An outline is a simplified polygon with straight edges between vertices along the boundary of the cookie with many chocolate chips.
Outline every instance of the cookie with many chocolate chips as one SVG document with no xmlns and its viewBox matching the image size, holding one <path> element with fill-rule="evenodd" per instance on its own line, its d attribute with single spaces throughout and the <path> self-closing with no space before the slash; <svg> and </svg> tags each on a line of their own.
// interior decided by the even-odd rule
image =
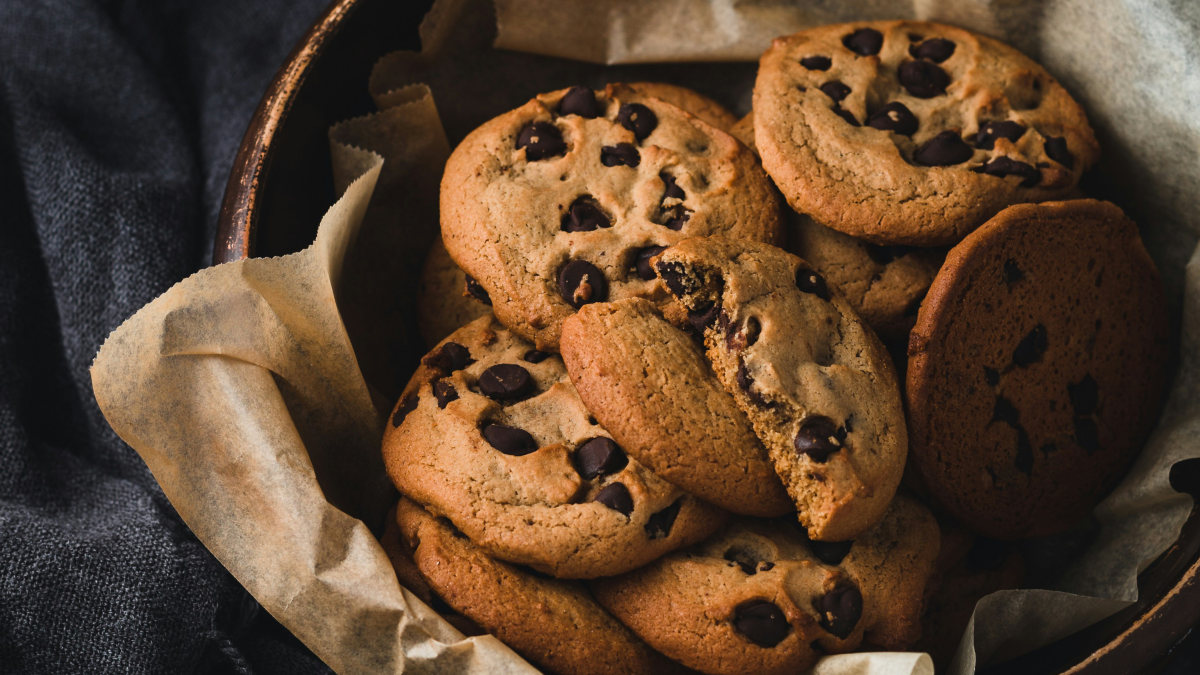
<svg viewBox="0 0 1200 675">
<path fill-rule="evenodd" d="M 441 189 L 441 221 L 444 244 L 455 262 L 489 294 L 495 314 L 505 325 L 543 349 L 557 348 L 562 320 L 585 304 L 629 297 L 657 297 L 658 284 L 643 271 L 647 253 L 690 236 L 719 233 L 738 238 L 776 242 L 781 232 L 779 205 L 768 180 L 752 154 L 733 137 L 668 103 L 628 86 L 611 85 L 600 92 L 577 86 L 544 95 L 477 128 L 455 149 L 447 163 Z"/>
<path fill-rule="evenodd" d="M 491 555 L 559 577 L 581 578 L 620 573 L 706 536 L 722 523 L 723 513 L 674 487 L 631 458 L 590 415 L 570 382 L 560 357 L 539 351 L 489 317 L 483 317 L 456 331 L 425 357 L 396 405 L 382 443 L 388 473 L 401 492 L 449 520 Z"/>
<path fill-rule="evenodd" d="M 564 322 L 561 345 L 563 360 L 581 399 L 626 451 L 663 478 L 701 498 L 727 510 L 745 515 L 776 516 L 791 512 L 792 504 L 751 424 L 713 374 L 701 350 L 688 335 L 662 318 L 649 301 L 633 298 L 615 302 L 588 305 Z"/>
<path fill-rule="evenodd" d="M 704 543 L 671 554 L 646 567 L 615 578 L 594 581 L 591 585 L 598 601 L 654 648 L 687 666 L 706 673 L 796 673 L 809 668 L 822 654 L 848 652 L 864 644 L 887 649 L 903 649 L 919 638 L 921 599 L 938 551 L 939 533 L 933 517 L 916 502 L 900 497 L 880 522 L 855 540 L 833 544 L 812 542 L 794 521 L 739 519 Z"/>
<path fill-rule="evenodd" d="M 907 391 L 913 461 L 931 495 L 967 526 L 986 536 L 1005 539 L 1041 536 L 1064 530 L 1086 515 L 1133 460 L 1149 433 L 1162 403 L 1170 348 L 1163 288 L 1134 224 L 1114 205 L 1091 199 L 1009 207 L 951 250 L 923 303 L 910 339 Z"/>
<path fill-rule="evenodd" d="M 683 673 L 684 669 L 656 652 L 598 605 L 582 582 L 552 579 L 520 567 L 493 559 L 445 520 L 436 518 L 415 502 L 402 498 L 389 529 L 396 528 L 411 552 L 413 563 L 427 584 L 445 604 L 493 634 L 522 655 L 549 671 L 565 674 Z"/>
<path fill-rule="evenodd" d="M 689 325 L 703 337 L 706 354 L 719 380 L 750 420 L 798 509 L 798 518 L 818 540 L 841 540 L 856 536 L 881 518 L 899 485 L 906 457 L 907 441 L 898 385 L 891 360 L 874 333 L 857 317 L 846 301 L 805 261 L 769 245 L 711 237 L 690 239 L 665 250 L 656 260 L 655 269 L 688 318 Z"/>
<path fill-rule="evenodd" d="M 1076 185 L 1082 172 L 1096 161 L 1099 147 L 1082 109 L 1045 69 L 1016 50 L 993 39 L 951 26 L 913 21 L 883 21 L 824 26 L 777 39 L 761 58 L 753 98 L 755 141 L 764 167 L 793 208 L 836 230 L 880 244 L 951 245 L 1009 204 L 1062 198 Z"/>
</svg>

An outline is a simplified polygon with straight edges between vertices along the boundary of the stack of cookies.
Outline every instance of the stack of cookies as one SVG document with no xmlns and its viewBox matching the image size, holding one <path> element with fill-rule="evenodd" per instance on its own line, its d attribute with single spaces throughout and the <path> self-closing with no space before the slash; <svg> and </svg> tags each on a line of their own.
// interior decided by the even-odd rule
<svg viewBox="0 0 1200 675">
<path fill-rule="evenodd" d="M 441 240 L 428 257 L 420 299 L 421 330 L 432 346 L 395 406 L 382 444 L 388 471 L 402 495 L 386 540 L 402 582 L 463 624 L 494 633 L 532 661 L 556 672 L 796 672 L 823 655 L 864 648 L 905 649 L 920 640 L 923 607 L 956 606 L 937 587 L 987 589 L 1019 583 L 1019 561 L 990 576 L 963 567 L 967 550 L 1072 527 L 1112 485 L 1139 448 L 1159 408 L 1168 349 L 1161 287 L 1134 225 L 1113 205 L 1090 200 L 1065 201 L 1099 151 L 1083 111 L 1045 70 L 1007 45 L 951 26 L 914 22 L 866 22 L 818 28 L 776 40 L 760 61 L 753 112 L 741 120 L 697 93 L 665 84 L 613 84 L 600 91 L 577 86 L 542 95 L 472 131 L 448 159 L 441 187 Z M 924 620 L 940 633 L 961 630 L 958 610 Z M 939 558 L 940 520 L 963 542 Z"/>
</svg>

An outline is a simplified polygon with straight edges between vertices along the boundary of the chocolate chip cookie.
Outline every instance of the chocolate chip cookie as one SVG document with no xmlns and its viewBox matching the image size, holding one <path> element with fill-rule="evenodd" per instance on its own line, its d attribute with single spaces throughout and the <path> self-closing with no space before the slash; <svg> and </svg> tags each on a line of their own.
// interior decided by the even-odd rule
<svg viewBox="0 0 1200 675">
<path fill-rule="evenodd" d="M 426 581 L 451 608 L 469 618 L 539 666 L 564 675 L 575 673 L 683 673 L 684 669 L 657 653 L 597 604 L 583 583 L 544 577 L 533 571 L 492 559 L 443 519 L 438 519 L 416 503 L 402 498 L 395 516 L 405 542 L 411 549 L 414 563 Z"/>
<path fill-rule="evenodd" d="M 753 98 L 755 142 L 765 168 L 793 208 L 836 230 L 883 245 L 951 245 L 1009 204 L 1062 198 L 1076 185 L 1082 172 L 1098 159 L 1098 146 L 1083 110 L 1045 69 L 1013 48 L 985 36 L 951 26 L 914 21 L 883 21 L 824 26 L 777 39 L 761 58 Z"/>
<path fill-rule="evenodd" d="M 872 331 L 864 325 L 842 297 L 806 262 L 773 246 L 709 237 L 689 239 L 667 249 L 655 259 L 655 269 L 685 314 L 690 327 L 703 337 L 705 352 L 717 376 L 752 423 L 798 509 L 798 517 L 815 539 L 842 540 L 856 536 L 881 518 L 899 485 L 906 457 L 906 432 L 897 381 L 889 356 Z"/>
<path fill-rule="evenodd" d="M 704 538 L 721 524 L 723 513 L 676 488 L 633 460 L 590 415 L 570 382 L 560 357 L 540 351 L 499 324 L 493 317 L 483 317 L 461 328 L 425 356 L 394 409 L 383 440 L 383 454 L 389 475 L 402 493 L 448 519 L 491 555 L 559 577 L 581 578 L 620 573 L 646 563 L 671 550 Z"/>
<path fill-rule="evenodd" d="M 1134 224 L 1113 204 L 1091 200 L 1010 206 L 952 249 L 922 306 L 910 340 L 907 391 L 913 461 L 933 497 L 975 532 L 1003 539 L 1041 536 L 1064 530 L 1086 515 L 1125 470 L 1144 442 L 1160 410 L 1170 349 L 1163 288 Z"/>
<path fill-rule="evenodd" d="M 452 258 L 487 291 L 499 320 L 543 350 L 557 348 L 562 320 L 585 304 L 629 297 L 653 297 L 659 287 L 639 264 L 650 252 L 690 236 L 717 233 L 760 241 L 777 241 L 781 231 L 779 207 L 767 177 L 750 152 L 734 138 L 670 104 L 626 86 L 611 85 L 600 93 L 579 86 L 546 94 L 477 128 L 455 149 L 447 163 L 441 189 L 442 238 Z"/>
<path fill-rule="evenodd" d="M 564 321 L 561 345 L 563 360 L 582 400 L 627 452 L 664 479 L 726 510 L 746 515 L 776 516 L 791 512 L 792 504 L 770 461 L 767 452 L 754 433 L 747 418 L 717 380 L 700 349 L 688 335 L 659 316 L 650 302 L 635 297 L 615 302 L 590 304 Z"/>
<path fill-rule="evenodd" d="M 706 673 L 796 673 L 810 667 L 821 654 L 851 651 L 864 643 L 887 649 L 903 649 L 918 638 L 922 595 L 938 551 L 938 527 L 930 514 L 916 502 L 900 497 L 880 523 L 855 540 L 835 544 L 811 542 L 794 521 L 740 519 L 706 542 L 667 556 L 646 567 L 621 576 L 591 583 L 598 601 L 649 644 L 684 665 Z"/>
</svg>

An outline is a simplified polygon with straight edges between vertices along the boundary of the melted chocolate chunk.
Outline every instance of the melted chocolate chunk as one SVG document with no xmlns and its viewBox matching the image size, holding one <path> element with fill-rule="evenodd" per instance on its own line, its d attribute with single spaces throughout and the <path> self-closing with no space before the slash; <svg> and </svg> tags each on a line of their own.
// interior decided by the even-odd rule
<svg viewBox="0 0 1200 675">
<path fill-rule="evenodd" d="M 945 93 L 946 88 L 950 83 L 949 75 L 936 64 L 923 60 L 902 62 L 897 72 L 900 84 L 913 96 L 925 99 L 934 97 Z"/>
<path fill-rule="evenodd" d="M 1013 259 L 1007 259 L 1003 265 L 1003 272 L 1005 284 L 1010 289 L 1024 279 L 1024 273 Z"/>
<path fill-rule="evenodd" d="M 614 146 L 603 146 L 601 149 L 601 163 L 607 167 L 621 166 L 636 167 L 640 164 L 640 155 L 636 146 L 630 143 L 619 143 Z"/>
<path fill-rule="evenodd" d="M 754 390 L 753 387 L 754 381 L 744 361 L 741 361 L 739 365 L 736 375 L 737 384 L 747 395 L 752 402 L 761 407 L 771 407 L 772 403 L 763 397 L 761 393 Z"/>
<path fill-rule="evenodd" d="M 575 467 L 580 476 L 587 480 L 591 480 L 601 476 L 615 474 L 624 468 L 628 463 L 627 456 L 616 442 L 609 438 L 600 436 L 592 438 L 579 445 L 574 454 L 573 461 Z"/>
<path fill-rule="evenodd" d="M 621 126 L 633 132 L 636 139 L 641 141 L 651 134 L 657 125 L 657 118 L 653 111 L 644 105 L 636 103 L 622 104 L 618 110 L 617 120 Z"/>
<path fill-rule="evenodd" d="M 860 122 L 856 119 L 852 113 L 838 105 L 831 106 L 831 110 L 852 126 L 857 127 L 861 126 Z"/>
<path fill-rule="evenodd" d="M 669 506 L 653 514 L 648 518 L 644 528 L 648 538 L 652 540 L 662 538 L 668 537 L 682 505 L 683 498 L 679 498 Z"/>
<path fill-rule="evenodd" d="M 800 64 L 805 68 L 809 70 L 824 71 L 828 70 L 832 64 L 830 57 L 817 55 L 800 58 Z"/>
<path fill-rule="evenodd" d="M 853 545 L 854 541 L 831 542 L 815 541 L 810 539 L 809 544 L 810 548 L 816 557 L 827 565 L 839 565 L 849 552 Z"/>
<path fill-rule="evenodd" d="M 994 406 L 992 422 L 1002 422 L 1014 428 L 1019 426 L 1019 412 L 1010 400 L 1001 395 L 997 395 Z"/>
<path fill-rule="evenodd" d="M 761 331 L 761 325 L 758 319 L 754 317 L 749 317 L 746 322 L 745 328 L 743 332 L 745 346 L 748 347 L 756 343 Z"/>
<path fill-rule="evenodd" d="M 1074 166 L 1074 156 L 1069 150 L 1066 141 L 1064 137 L 1048 137 L 1044 144 L 1044 150 L 1049 158 L 1071 170 Z"/>
<path fill-rule="evenodd" d="M 465 275 L 465 284 L 467 293 L 472 297 L 486 305 L 491 306 L 492 304 L 490 296 L 484 288 L 474 278 L 469 275 Z"/>
<path fill-rule="evenodd" d="M 759 561 L 752 551 L 739 546 L 732 546 L 723 555 L 724 559 L 737 564 L 746 575 L 754 575 L 758 570 Z"/>
<path fill-rule="evenodd" d="M 685 191 L 677 185 L 676 178 L 672 175 L 666 172 L 660 172 L 659 177 L 664 183 L 664 195 L 660 203 L 668 198 L 673 198 L 682 200 L 686 199 Z"/>
<path fill-rule="evenodd" d="M 681 206 L 676 206 L 665 212 L 665 220 L 662 224 L 669 229 L 675 231 L 680 231 L 690 218 L 691 211 Z"/>
<path fill-rule="evenodd" d="M 536 161 L 565 154 L 566 145 L 559 130 L 554 124 L 547 122 L 530 122 L 525 125 L 518 134 L 516 145 L 518 149 L 524 148 L 526 152 L 526 159 L 530 161 Z"/>
<path fill-rule="evenodd" d="M 867 125 L 873 128 L 895 132 L 901 135 L 910 136 L 917 131 L 919 124 L 917 119 L 906 106 L 899 102 L 892 101 L 888 103 L 873 114 L 867 119 Z"/>
<path fill-rule="evenodd" d="M 495 400 L 506 401 L 513 401 L 522 399 L 533 393 L 535 386 L 534 380 L 526 369 L 516 364 L 498 364 L 488 368 L 479 376 L 478 385 L 480 392 L 486 396 Z"/>
<path fill-rule="evenodd" d="M 447 379 L 438 379 L 433 382 L 431 388 L 436 399 L 439 409 L 444 409 L 448 403 L 458 399 L 459 395 L 453 385 Z"/>
<path fill-rule="evenodd" d="M 1074 433 L 1075 439 L 1079 446 L 1090 455 L 1100 450 L 1098 427 L 1095 421 L 1091 417 L 1076 416 L 1074 419 Z"/>
<path fill-rule="evenodd" d="M 469 353 L 468 349 L 462 345 L 454 342 L 446 342 L 436 351 L 424 357 L 421 362 L 428 367 L 438 370 L 446 374 L 462 369 L 474 362 Z"/>
<path fill-rule="evenodd" d="M 392 426 L 398 428 L 410 412 L 411 413 L 417 406 L 419 400 L 416 395 L 410 395 L 402 400 L 393 414 L 391 418 L 391 422 Z"/>
<path fill-rule="evenodd" d="M 983 124 L 975 136 L 974 143 L 976 147 L 989 150 L 993 149 L 996 138 L 1004 138 L 1015 143 L 1025 133 L 1026 127 L 1014 121 L 990 121 Z"/>
<path fill-rule="evenodd" d="M 799 454 L 806 455 L 818 463 L 824 463 L 832 453 L 842 449 L 844 440 L 844 432 L 840 433 L 838 427 L 830 418 L 822 416 L 813 416 L 804 421 L 794 440 L 794 447 Z"/>
<path fill-rule="evenodd" d="M 948 130 L 941 132 L 924 143 L 914 154 L 914 159 L 918 164 L 928 166 L 948 166 L 958 164 L 968 160 L 973 156 L 973 151 L 955 131 Z"/>
<path fill-rule="evenodd" d="M 573 307 L 577 309 L 586 304 L 605 301 L 608 296 L 608 283 L 602 272 L 598 268 L 586 261 L 576 259 L 568 262 L 560 269 L 557 278 L 557 284 L 560 297 Z"/>
<path fill-rule="evenodd" d="M 700 287 L 701 281 L 693 277 L 686 272 L 682 263 L 660 261 L 656 266 L 657 274 L 664 282 L 672 294 L 677 297 L 693 292 Z"/>
<path fill-rule="evenodd" d="M 837 80 L 833 80 L 820 85 L 819 89 L 828 96 L 835 102 L 840 102 L 846 98 L 851 91 L 849 86 Z"/>
<path fill-rule="evenodd" d="M 635 268 L 638 278 L 642 280 L 649 281 L 654 279 L 656 275 L 650 263 L 651 259 L 666 249 L 666 246 L 647 246 L 638 250 L 635 257 Z"/>
<path fill-rule="evenodd" d="M 619 512 L 623 515 L 628 516 L 633 511 L 634 507 L 632 496 L 626 486 L 619 482 L 615 482 L 601 489 L 594 497 L 594 501 L 598 502 L 609 508 Z"/>
<path fill-rule="evenodd" d="M 493 423 L 486 423 L 482 428 L 481 433 L 485 440 L 495 449 L 505 454 L 517 456 L 522 456 L 537 450 L 537 443 L 529 433 L 519 428 Z"/>
<path fill-rule="evenodd" d="M 1031 187 L 1037 185 L 1041 179 L 1041 172 L 1033 166 L 1008 157 L 1001 156 L 993 158 L 981 166 L 975 169 L 976 172 L 1001 177 L 1012 175 L 1022 178 L 1020 185 L 1024 187 Z"/>
<path fill-rule="evenodd" d="M 535 349 L 531 349 L 525 353 L 522 357 L 524 361 L 534 364 L 540 363 L 551 355 L 549 353 Z"/>
<path fill-rule="evenodd" d="M 882 46 L 883 40 L 883 36 L 879 31 L 869 28 L 860 28 L 843 37 L 842 42 L 845 47 L 851 51 L 861 56 L 866 56 L 878 54 Z"/>
<path fill-rule="evenodd" d="M 740 603 L 734 610 L 732 621 L 735 630 L 757 645 L 768 648 L 778 645 L 791 631 L 791 626 L 780 608 L 769 600 L 757 598 Z"/>
<path fill-rule="evenodd" d="M 949 40 L 942 38 L 931 38 L 918 44 L 910 45 L 909 52 L 914 58 L 921 59 L 926 59 L 937 63 L 941 63 L 948 59 L 954 52 L 956 47 L 955 43 Z"/>
<path fill-rule="evenodd" d="M 702 332 L 716 322 L 720 309 L 719 305 L 711 301 L 707 301 L 688 311 L 688 321 L 697 331 Z"/>
<path fill-rule="evenodd" d="M 595 118 L 603 115 L 603 108 L 597 100 L 592 89 L 577 85 L 571 87 L 561 100 L 558 109 L 558 115 L 578 115 L 585 118 Z"/>
<path fill-rule="evenodd" d="M 1026 367 L 1041 360 L 1042 357 L 1048 346 L 1046 329 L 1042 324 L 1038 324 L 1019 342 L 1013 353 L 1012 359 L 1015 366 L 1020 367 Z"/>
<path fill-rule="evenodd" d="M 1072 407 L 1075 414 L 1085 416 L 1094 413 L 1098 406 L 1098 385 L 1091 375 L 1087 373 L 1078 384 L 1068 383 L 1068 392 Z"/>
<path fill-rule="evenodd" d="M 826 594 L 814 601 L 814 606 L 820 617 L 819 623 L 824 629 L 838 638 L 845 639 L 852 633 L 862 613 L 862 597 L 860 591 L 852 582 L 842 581 Z"/>
<path fill-rule="evenodd" d="M 599 228 L 607 228 L 612 226 L 610 219 L 594 200 L 588 194 L 575 198 L 561 220 L 560 227 L 562 231 L 571 232 L 593 231 Z"/>
<path fill-rule="evenodd" d="M 831 295 L 825 280 L 821 275 L 813 270 L 801 267 L 796 270 L 795 281 L 797 288 L 803 292 L 813 294 L 824 300 L 831 300 Z"/>
</svg>

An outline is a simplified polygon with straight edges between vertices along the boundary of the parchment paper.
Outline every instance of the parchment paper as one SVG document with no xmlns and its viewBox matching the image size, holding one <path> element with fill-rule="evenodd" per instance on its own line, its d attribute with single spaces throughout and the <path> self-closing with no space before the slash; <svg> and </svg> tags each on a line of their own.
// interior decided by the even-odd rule
<svg viewBox="0 0 1200 675">
<path fill-rule="evenodd" d="M 498 0 L 495 16 L 487 0 L 439 0 L 422 28 L 423 54 L 392 54 L 380 60 L 369 86 L 381 112 L 341 124 L 330 131 L 334 172 L 341 197 L 324 217 L 314 245 L 295 255 L 230 263 L 199 272 L 148 305 L 110 335 L 92 367 L 97 401 L 115 430 L 142 456 L 185 523 L 266 609 L 338 672 L 532 672 L 509 648 L 488 636 L 466 639 L 398 584 L 373 534 L 394 498 L 378 455 L 383 416 L 421 351 L 409 318 L 420 260 L 436 232 L 436 196 L 440 170 L 453 141 L 487 119 L 545 91 L 577 83 L 656 79 L 692 86 L 745 113 L 755 64 L 599 65 L 660 60 L 756 59 L 771 37 L 816 24 L 843 20 L 910 16 L 951 21 L 1004 38 L 1042 61 L 1087 106 L 1107 157 L 1091 193 L 1117 201 L 1138 220 L 1175 301 L 1183 305 L 1180 367 L 1163 420 L 1128 479 L 1095 511 L 1100 528 L 1057 589 L 998 592 L 980 602 L 956 659 L 955 672 L 1015 654 L 1072 632 L 1136 599 L 1136 573 L 1176 538 L 1192 501 L 1170 489 L 1166 474 L 1177 459 L 1200 456 L 1200 255 L 1183 271 L 1200 229 L 1189 202 L 1200 182 L 1200 126 L 1192 114 L 1200 100 L 1194 79 L 1200 11 L 1150 2 L 1133 17 L 1117 0 L 1034 3 L 917 1 L 900 12 L 896 3 L 817 1 L 804 10 L 771 0 L 662 0 L 647 4 L 574 0 Z M 910 654 L 827 656 L 815 673 L 932 673 L 928 657 Z M 493 38 L 500 47 L 594 61 L 586 63 L 492 48 Z"/>
</svg>

